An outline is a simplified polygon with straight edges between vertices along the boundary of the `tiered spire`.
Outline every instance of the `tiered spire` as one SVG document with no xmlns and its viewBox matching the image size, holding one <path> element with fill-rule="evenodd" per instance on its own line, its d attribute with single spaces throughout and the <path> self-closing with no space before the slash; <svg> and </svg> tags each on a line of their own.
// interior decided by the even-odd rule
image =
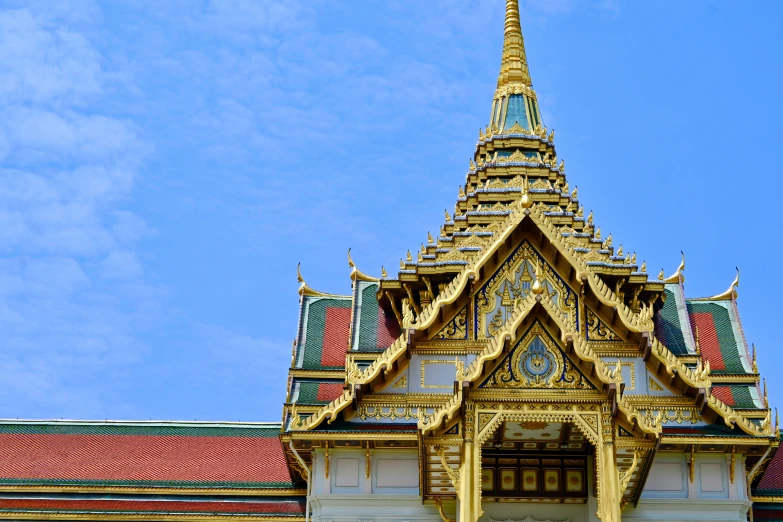
<svg viewBox="0 0 783 522">
<path fill-rule="evenodd" d="M 498 80 L 498 89 L 510 84 L 521 83 L 531 87 L 532 83 L 528 67 L 524 45 L 524 40 L 521 29 L 520 14 L 518 0 L 506 0 L 506 12 L 503 53 L 500 72 Z"/>
</svg>

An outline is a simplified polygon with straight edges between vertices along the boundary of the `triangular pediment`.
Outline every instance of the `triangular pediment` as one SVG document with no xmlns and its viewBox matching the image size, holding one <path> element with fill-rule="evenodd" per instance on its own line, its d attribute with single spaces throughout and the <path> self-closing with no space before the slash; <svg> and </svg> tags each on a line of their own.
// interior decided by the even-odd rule
<svg viewBox="0 0 783 522">
<path fill-rule="evenodd" d="M 535 321 L 510 351 L 479 385 L 480 389 L 534 389 L 538 388 L 551 389 L 596 389 L 579 369 L 569 358 L 559 344 L 539 321 Z"/>
</svg>

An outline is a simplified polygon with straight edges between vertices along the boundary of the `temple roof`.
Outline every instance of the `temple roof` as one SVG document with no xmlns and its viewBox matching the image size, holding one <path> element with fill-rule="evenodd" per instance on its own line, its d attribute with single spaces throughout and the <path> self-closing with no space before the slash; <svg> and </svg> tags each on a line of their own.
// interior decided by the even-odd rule
<svg viewBox="0 0 783 522">
<path fill-rule="evenodd" d="M 63 486 L 99 488 L 153 488 L 163 491 L 168 488 L 196 490 L 235 489 L 294 489 L 279 438 L 281 424 L 259 423 L 230 424 L 157 422 L 0 421 L 0 486 Z"/>
</svg>

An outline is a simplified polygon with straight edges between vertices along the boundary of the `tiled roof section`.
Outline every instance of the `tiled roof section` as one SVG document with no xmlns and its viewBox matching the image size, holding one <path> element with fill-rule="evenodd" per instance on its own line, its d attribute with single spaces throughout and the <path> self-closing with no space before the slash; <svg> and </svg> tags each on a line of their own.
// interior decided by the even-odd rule
<svg viewBox="0 0 783 522">
<path fill-rule="evenodd" d="M 695 352 L 688 323 L 683 292 L 681 284 L 666 285 L 664 306 L 654 319 L 656 336 L 674 355 L 687 355 Z"/>
<path fill-rule="evenodd" d="M 302 306 L 300 330 L 297 342 L 297 367 L 307 369 L 326 369 L 345 368 L 345 354 L 348 349 L 352 299 L 348 297 L 319 297 L 305 296 L 302 301 Z"/>
<path fill-rule="evenodd" d="M 726 404 L 736 409 L 760 409 L 764 407 L 758 399 L 758 392 L 755 386 L 739 385 L 714 385 L 711 389 L 711 393 L 720 400 Z"/>
<path fill-rule="evenodd" d="M 327 404 L 342 395 L 344 388 L 344 381 L 325 381 L 303 380 L 296 383 L 298 386 L 298 394 L 294 402 L 298 404 L 309 405 L 322 405 Z"/>
<path fill-rule="evenodd" d="M 275 516 L 296 519 L 303 519 L 305 510 L 305 499 L 288 499 L 282 498 L 222 501 L 164 500 L 137 499 L 129 500 L 94 498 L 0 498 L 0 513 L 66 513 L 74 515 L 81 513 L 93 515 L 99 513 L 126 513 L 163 514 L 179 513 L 216 515 L 227 514 L 235 516 L 244 515 L 264 517 Z"/>
<path fill-rule="evenodd" d="M 754 494 L 778 495 L 783 494 L 783 451 L 779 447 L 766 469 L 758 484 L 754 490 Z"/>
<path fill-rule="evenodd" d="M 713 373 L 738 374 L 750 373 L 741 360 L 747 357 L 747 350 L 742 336 L 733 302 L 729 301 L 702 301 L 694 300 L 687 303 L 690 320 L 693 330 L 697 331 L 702 355 L 709 361 Z"/>
<path fill-rule="evenodd" d="M 392 313 L 384 311 L 380 306 L 377 299 L 378 283 L 362 281 L 356 281 L 354 292 L 354 301 L 355 305 L 351 345 L 353 350 L 367 351 L 372 350 L 383 350 L 387 348 L 399 337 L 401 332 L 398 322 Z"/>
<path fill-rule="evenodd" d="M 0 484 L 114 486 L 189 488 L 258 488 L 287 489 L 293 486 L 279 438 L 280 425 L 235 425 L 152 423 L 74 423 L 56 422 L 44 423 L 0 422 Z"/>
</svg>

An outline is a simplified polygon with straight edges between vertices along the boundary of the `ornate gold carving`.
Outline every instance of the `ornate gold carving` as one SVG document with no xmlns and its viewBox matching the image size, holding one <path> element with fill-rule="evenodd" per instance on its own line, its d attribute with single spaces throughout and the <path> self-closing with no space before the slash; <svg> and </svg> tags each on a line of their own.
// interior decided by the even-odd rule
<svg viewBox="0 0 783 522">
<path fill-rule="evenodd" d="M 574 366 L 563 354 L 540 323 L 536 322 L 523 339 L 521 339 L 507 359 L 505 364 L 501 364 L 482 388 L 576 388 L 580 389 L 589 388 L 589 384 Z M 534 344 L 538 340 L 546 347 L 546 352 L 530 352 L 535 348 Z"/>
<path fill-rule="evenodd" d="M 407 374 L 403 374 L 401 378 L 397 380 L 397 382 L 391 387 L 397 389 L 402 389 L 407 388 Z"/>
<path fill-rule="evenodd" d="M 468 308 L 467 305 L 439 332 L 435 337 L 437 339 L 448 340 L 467 339 L 467 322 Z"/>
<path fill-rule="evenodd" d="M 649 389 L 652 390 L 659 391 L 663 391 L 663 387 L 656 382 L 651 376 L 649 379 Z"/>
<path fill-rule="evenodd" d="M 586 312 L 588 332 L 589 341 L 621 341 L 621 338 L 616 334 L 590 309 L 586 307 Z"/>
</svg>

